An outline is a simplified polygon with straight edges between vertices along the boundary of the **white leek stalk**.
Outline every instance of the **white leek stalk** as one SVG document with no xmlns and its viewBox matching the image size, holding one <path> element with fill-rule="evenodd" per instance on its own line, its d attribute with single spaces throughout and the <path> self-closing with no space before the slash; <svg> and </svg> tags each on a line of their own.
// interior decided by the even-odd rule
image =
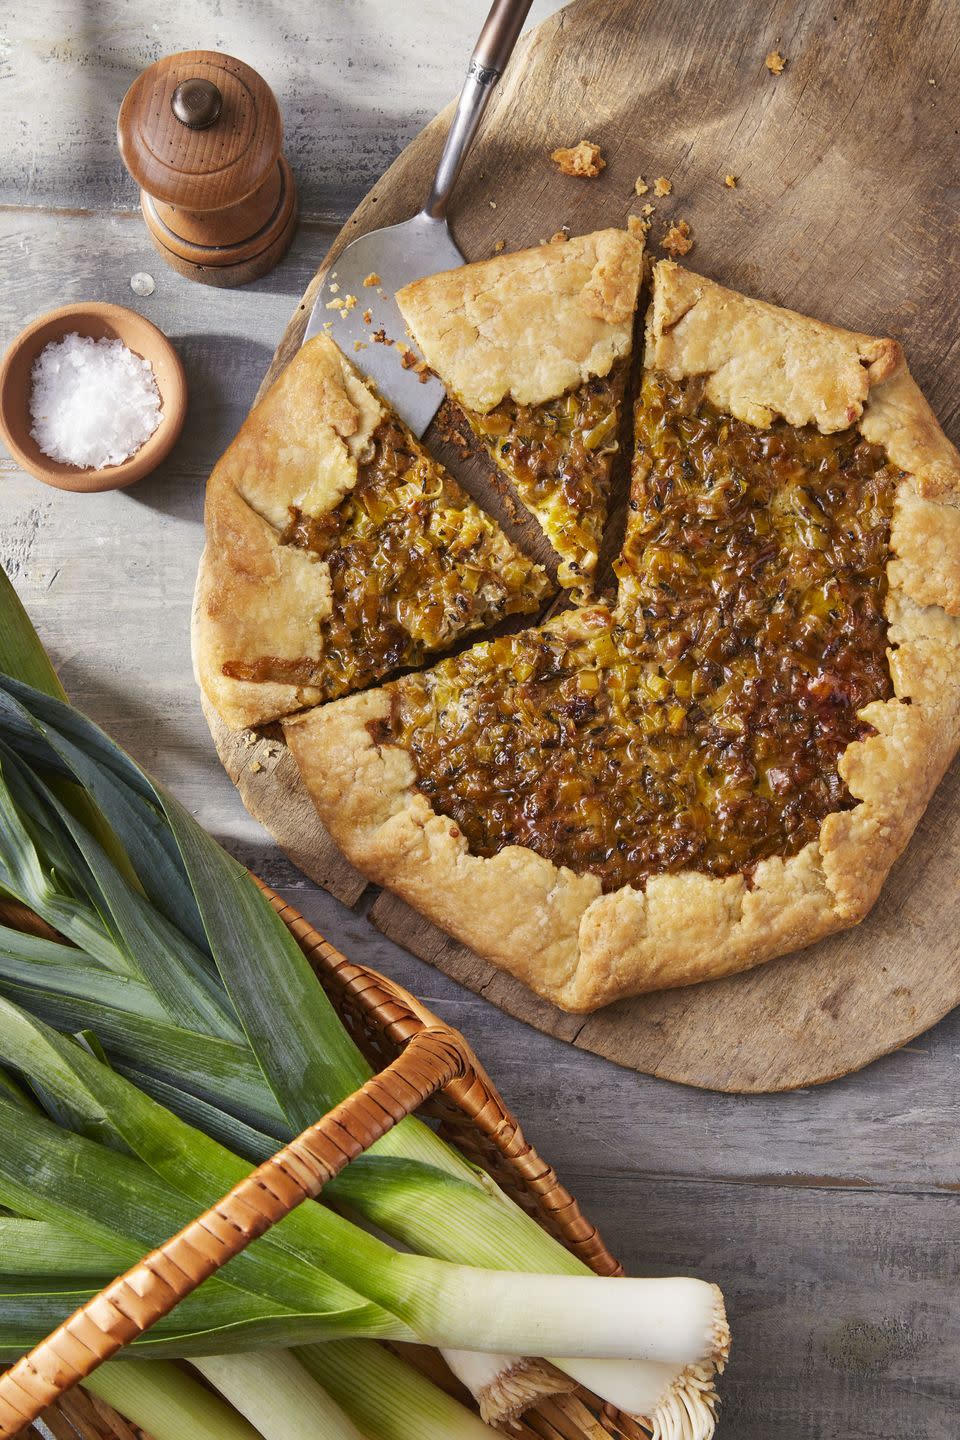
<svg viewBox="0 0 960 1440">
<path fill-rule="evenodd" d="M 263 1440 L 257 1431 L 228 1405 L 175 1363 L 161 1360 L 142 1361 L 126 1359 L 104 1364 L 83 1382 L 83 1388 L 104 1400 L 129 1421 L 146 1431 L 155 1440 L 245 1440 Z"/>
<path fill-rule="evenodd" d="M 492 1432 L 479 1418 L 411 1366 L 377 1343 L 361 1341 L 336 1341 L 299 1348 L 294 1352 L 313 1377 L 329 1392 L 369 1440 L 495 1440 Z"/>
<path fill-rule="evenodd" d="M 484 1421 L 493 1426 L 513 1420 L 540 1400 L 568 1393 L 575 1388 L 573 1381 L 539 1359 L 501 1354 L 447 1349 L 441 1352 L 446 1363 L 454 1375 L 474 1396 Z"/>
<path fill-rule="evenodd" d="M 237 1411 L 253 1424 L 264 1440 L 341 1440 L 367 1440 L 345 1413 L 290 1351 L 267 1349 L 241 1354 L 195 1358 L 191 1363 Z"/>
</svg>

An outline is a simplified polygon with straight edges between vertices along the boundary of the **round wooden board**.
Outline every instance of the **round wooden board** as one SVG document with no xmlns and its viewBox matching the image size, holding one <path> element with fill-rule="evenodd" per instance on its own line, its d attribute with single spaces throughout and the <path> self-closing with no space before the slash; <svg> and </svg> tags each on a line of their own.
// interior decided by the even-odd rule
<svg viewBox="0 0 960 1440">
<path fill-rule="evenodd" d="M 855 7 L 824 0 L 770 6 L 765 20 L 748 0 L 709 0 L 694 9 L 676 0 L 578 0 L 534 31 L 513 60 L 457 188 L 451 219 L 459 245 L 470 260 L 488 255 L 501 238 L 512 250 L 548 237 L 565 224 L 574 232 L 620 223 L 647 202 L 655 203 L 651 250 L 671 218 L 686 218 L 696 242 L 688 264 L 731 286 L 839 324 L 903 340 L 914 372 L 949 433 L 957 431 L 956 345 L 960 327 L 960 236 L 954 210 L 960 171 L 951 104 L 960 82 L 960 12 L 945 2 L 918 8 L 905 46 L 900 7 Z M 628 1067 L 691 1085 L 733 1092 L 775 1091 L 820 1083 L 861 1067 L 922 1032 L 960 1002 L 960 766 L 952 767 L 867 922 L 810 950 L 722 981 L 623 1002 L 589 1017 L 566 1015 L 537 998 L 385 892 L 376 897 L 369 915 L 383 932 L 519 1019 Z M 288 753 L 278 739 L 232 734 L 207 711 L 217 750 L 247 807 L 305 873 L 348 904 L 357 902 L 367 883 L 341 856 L 318 820 Z M 402 220 L 419 208 L 449 121 L 445 111 L 407 148 L 347 223 L 290 323 L 263 386 L 268 385 L 298 347 L 319 281 L 345 242 L 368 229 Z M 594 181 L 560 178 L 547 159 L 551 149 L 585 137 L 601 144 L 608 168 Z M 650 183 L 660 174 L 671 178 L 674 192 L 665 200 L 633 193 L 638 175 Z M 426 440 L 456 472 L 463 466 L 432 431 Z M 763 64 L 774 48 L 788 58 L 778 77 Z"/>
</svg>

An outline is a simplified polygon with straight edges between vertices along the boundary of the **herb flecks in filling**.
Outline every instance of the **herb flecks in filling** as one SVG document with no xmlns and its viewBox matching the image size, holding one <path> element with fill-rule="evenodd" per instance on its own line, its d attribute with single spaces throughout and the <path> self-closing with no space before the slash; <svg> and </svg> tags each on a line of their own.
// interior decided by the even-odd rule
<svg viewBox="0 0 960 1440">
<path fill-rule="evenodd" d="M 419 789 L 461 828 L 474 854 L 490 856 L 511 843 L 527 846 L 554 862 L 597 875 L 605 890 L 644 883 L 653 874 L 691 868 L 719 876 L 748 871 L 766 857 L 794 854 L 817 836 L 823 817 L 853 804 L 836 766 L 848 744 L 871 733 L 856 714 L 866 703 L 891 697 L 884 605 L 890 524 L 898 473 L 854 428 L 833 436 L 780 423 L 762 431 L 720 413 L 702 398 L 702 384 L 647 376 L 635 414 L 636 457 L 617 611 L 594 607 L 556 625 L 488 642 L 392 687 L 393 712 L 373 733 L 403 745 L 413 757 Z"/>
<path fill-rule="evenodd" d="M 521 501 L 535 515 L 561 560 L 558 577 L 566 588 L 583 586 L 593 573 L 606 516 L 612 458 L 617 448 L 619 412 L 626 381 L 627 361 L 618 361 L 606 377 L 593 377 L 575 390 L 537 406 L 521 405 L 508 396 L 487 414 L 466 412 L 472 429 L 513 484 Z"/>
<path fill-rule="evenodd" d="M 520 552 L 392 416 L 382 422 L 373 436 L 373 454 L 361 467 L 357 485 L 333 512 L 316 518 L 294 509 L 280 542 L 313 551 L 330 566 L 332 613 L 320 622 L 323 650 L 320 660 L 287 661 L 267 655 L 249 664 L 227 664 L 223 671 L 234 678 L 314 686 L 329 700 L 370 684 L 400 668 L 415 665 L 469 630 L 492 625 L 510 614 L 535 612 L 550 589 L 541 570 Z"/>
</svg>

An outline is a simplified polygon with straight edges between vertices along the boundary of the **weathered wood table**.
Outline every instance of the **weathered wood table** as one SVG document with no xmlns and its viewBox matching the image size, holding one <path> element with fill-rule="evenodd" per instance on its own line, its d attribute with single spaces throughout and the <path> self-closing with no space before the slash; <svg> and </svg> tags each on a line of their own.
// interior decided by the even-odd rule
<svg viewBox="0 0 960 1440">
<path fill-rule="evenodd" d="M 397 152 L 455 91 L 486 0 L 399 6 L 384 0 L 289 0 L 274 8 L 249 0 L 171 0 L 161 11 L 118 1 L 45 0 L 8 9 L 0 36 L 0 345 L 34 315 L 73 299 L 109 299 L 141 310 L 175 340 L 187 367 L 192 406 L 183 438 L 162 470 L 129 492 L 83 497 L 47 490 L 0 457 L 0 554 L 75 700 L 172 789 L 235 854 L 291 899 L 336 945 L 402 981 L 468 1035 L 527 1128 L 633 1272 L 699 1271 L 719 1280 L 727 1294 L 736 1336 L 721 1433 L 731 1440 L 955 1440 L 960 1430 L 960 1152 L 956 1120 L 960 1091 L 960 1016 L 858 1075 L 819 1090 L 757 1098 L 717 1097 L 636 1076 L 524 1028 L 406 954 L 298 875 L 246 813 L 214 754 L 191 675 L 188 624 L 206 474 L 246 411 L 288 317 L 337 227 Z M 238 292 L 200 288 L 166 270 L 153 252 L 112 139 L 117 107 L 135 73 L 163 53 L 192 47 L 222 48 L 255 64 L 279 95 L 305 217 L 288 259 L 266 279 Z M 799 7 L 783 4 L 757 9 L 757 55 L 775 47 Z M 128 283 L 137 270 L 155 276 L 155 294 L 138 300 Z M 532 21 L 557 7 L 539 0 Z"/>
</svg>

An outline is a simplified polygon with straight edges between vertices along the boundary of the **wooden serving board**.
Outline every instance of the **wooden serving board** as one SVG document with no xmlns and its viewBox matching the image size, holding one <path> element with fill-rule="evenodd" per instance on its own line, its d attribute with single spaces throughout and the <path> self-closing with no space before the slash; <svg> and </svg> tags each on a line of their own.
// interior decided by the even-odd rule
<svg viewBox="0 0 960 1440">
<path fill-rule="evenodd" d="M 451 219 L 459 245 L 470 260 L 488 256 L 501 239 L 512 250 L 548 237 L 565 225 L 575 232 L 624 223 L 628 214 L 654 202 L 651 252 L 672 218 L 688 220 L 696 245 L 686 263 L 729 285 L 844 326 L 903 339 L 912 368 L 947 430 L 957 437 L 960 316 L 960 174 L 955 99 L 960 83 L 960 13 L 950 0 L 910 0 L 873 7 L 842 0 L 809 0 L 758 7 L 750 0 L 579 0 L 539 27 L 517 51 L 457 188 Z M 377 894 L 369 914 L 380 930 L 508 1012 L 541 1029 L 626 1066 L 693 1085 L 728 1091 L 780 1090 L 822 1082 L 862 1066 L 930 1027 L 960 1000 L 960 766 L 953 767 L 867 922 L 808 951 L 726 980 L 623 1002 L 587 1018 L 563 1014 L 455 942 L 390 894 Z M 276 738 L 232 735 L 208 712 L 217 750 L 247 805 L 301 870 L 349 905 L 358 901 L 367 883 L 339 854 L 315 815 L 289 754 Z M 420 207 L 450 119 L 445 111 L 409 146 L 349 220 L 287 328 L 264 384 L 269 385 L 298 347 L 320 279 L 346 241 L 369 229 L 406 218 Z M 600 143 L 608 166 L 595 181 L 559 177 L 547 158 L 550 150 L 585 138 Z M 426 440 L 475 493 L 502 515 L 503 497 L 436 434 Z M 763 63 L 773 49 L 788 59 L 784 73 L 774 76 Z M 662 174 L 673 182 L 669 198 L 655 199 L 651 182 Z M 651 185 L 650 194 L 634 195 L 638 175 Z"/>
</svg>

